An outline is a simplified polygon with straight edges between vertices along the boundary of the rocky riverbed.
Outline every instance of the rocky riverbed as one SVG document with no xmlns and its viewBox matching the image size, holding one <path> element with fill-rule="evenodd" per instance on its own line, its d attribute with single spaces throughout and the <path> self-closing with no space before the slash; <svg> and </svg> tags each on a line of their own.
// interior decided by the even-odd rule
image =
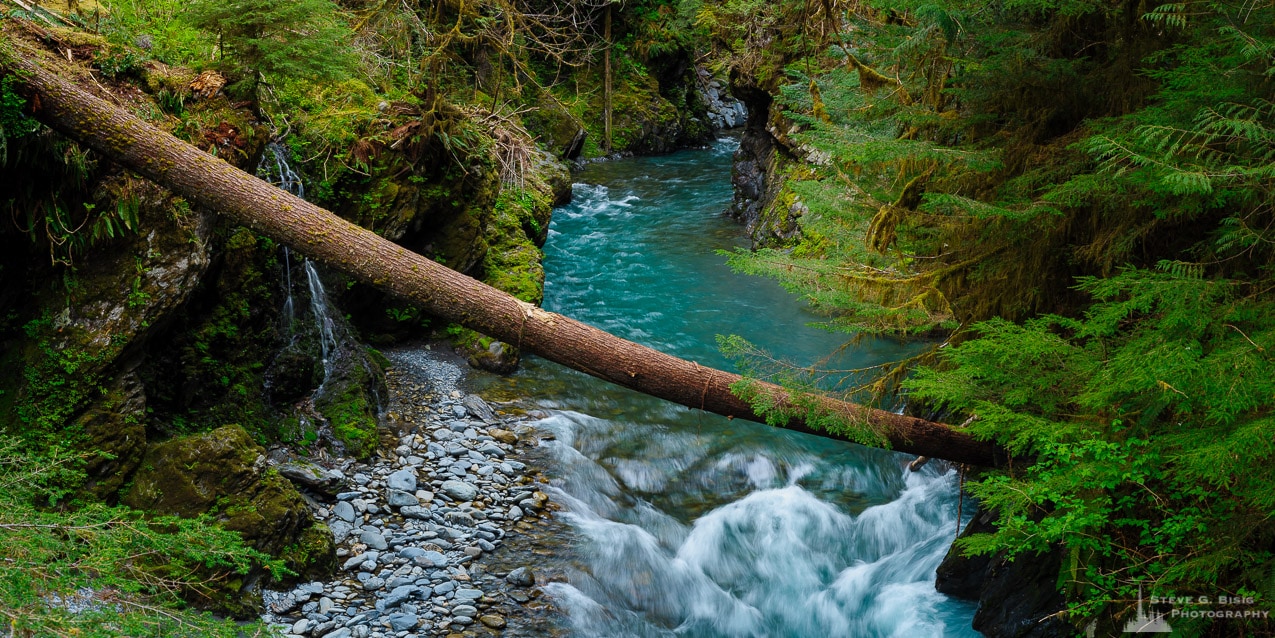
<svg viewBox="0 0 1275 638">
<path fill-rule="evenodd" d="M 484 566 L 512 534 L 534 536 L 548 502 L 536 472 L 517 458 L 536 444 L 527 417 L 497 412 L 477 395 L 466 395 L 457 385 L 464 373 L 461 362 L 424 346 L 384 352 L 394 365 L 386 374 L 392 400 L 385 418 L 390 427 L 372 464 L 336 458 L 309 480 L 316 516 L 331 528 L 338 546 L 338 572 L 332 581 L 305 583 L 289 591 L 265 591 L 266 620 L 286 635 L 319 638 L 360 638 L 462 635 L 512 635 L 537 622 L 529 619 L 545 610 L 533 570 L 526 565 L 507 569 Z M 509 564 L 507 556 L 490 562 L 499 565 Z"/>
</svg>

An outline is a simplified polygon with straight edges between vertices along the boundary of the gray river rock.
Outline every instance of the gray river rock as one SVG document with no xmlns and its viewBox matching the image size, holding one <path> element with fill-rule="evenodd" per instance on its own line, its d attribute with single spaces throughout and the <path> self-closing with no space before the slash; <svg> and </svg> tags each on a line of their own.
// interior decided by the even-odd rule
<svg viewBox="0 0 1275 638">
<path fill-rule="evenodd" d="M 506 514 L 528 495 L 533 478 L 502 459 L 519 454 L 519 438 L 503 436 L 525 428 L 525 418 L 498 415 L 485 401 L 457 390 L 461 369 L 423 347 L 386 352 L 395 366 L 389 375 L 395 421 L 407 424 L 388 453 L 367 466 L 343 459 L 340 470 L 327 475 L 322 468 L 308 470 L 308 476 L 349 476 L 349 489 L 334 494 L 331 505 L 318 504 L 317 516 L 327 522 L 338 542 L 339 572 L 335 581 L 305 583 L 289 591 L 267 591 L 263 596 L 270 612 L 264 619 L 286 635 L 313 638 L 403 638 L 407 636 L 441 636 L 476 625 L 487 631 L 511 626 L 507 617 L 521 613 L 522 603 L 534 599 L 500 573 L 490 575 L 478 561 L 496 551 L 525 514 L 511 518 Z M 441 433 L 454 449 L 431 449 Z M 489 429 L 502 433 L 502 441 L 488 434 Z"/>
</svg>

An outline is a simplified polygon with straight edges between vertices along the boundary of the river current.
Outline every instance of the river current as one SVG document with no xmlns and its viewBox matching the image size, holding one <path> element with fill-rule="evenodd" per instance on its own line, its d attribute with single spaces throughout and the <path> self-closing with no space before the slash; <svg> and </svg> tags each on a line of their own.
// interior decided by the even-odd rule
<svg viewBox="0 0 1275 638">
<path fill-rule="evenodd" d="M 956 474 L 949 466 L 933 462 L 916 474 L 905 469 L 911 457 L 706 414 L 615 387 L 533 357 L 508 383 L 550 415 L 535 426 L 553 438 L 541 443 L 551 484 L 548 491 L 569 531 L 553 559 L 560 577 L 543 589 L 567 615 L 565 632 L 573 636 L 814 637 L 839 636 L 980 636 L 970 628 L 974 606 L 934 591 L 935 570 L 956 535 L 958 492 Z M 545 307 L 646 345 L 711 366 L 730 368 L 715 346 L 717 335 L 735 334 L 804 366 L 821 359 L 847 338 L 806 325 L 819 319 L 773 281 L 732 273 L 715 251 L 745 244 L 742 227 L 723 216 L 731 198 L 730 167 L 736 142 L 724 138 L 708 149 L 593 164 L 576 175 L 573 203 L 555 211 L 546 248 Z M 863 367 L 901 356 L 905 347 L 888 341 L 865 341 L 841 354 L 837 366 Z"/>
</svg>

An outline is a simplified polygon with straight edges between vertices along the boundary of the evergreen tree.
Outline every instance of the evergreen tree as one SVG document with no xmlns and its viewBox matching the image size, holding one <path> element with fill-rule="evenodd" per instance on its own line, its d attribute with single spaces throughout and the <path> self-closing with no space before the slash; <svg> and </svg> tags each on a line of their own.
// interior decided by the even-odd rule
<svg viewBox="0 0 1275 638">
<path fill-rule="evenodd" d="M 941 335 L 936 346 L 909 366 L 860 380 L 878 392 L 897 387 L 1016 454 L 1012 468 L 980 473 L 969 490 L 1001 517 L 996 533 L 961 541 L 963 551 L 1017 555 L 1061 547 L 1066 558 L 1059 580 L 1078 628 L 1097 620 L 1100 635 L 1114 632 L 1135 609 L 1140 587 L 1146 596 L 1253 596 L 1256 604 L 1199 610 L 1270 611 L 1275 600 L 1275 472 L 1275 388 L 1270 358 L 1275 338 L 1275 8 L 1268 3 L 1110 4 L 1037 0 L 991 5 L 880 0 L 866 4 L 781 2 L 753 15 L 763 29 L 746 43 L 727 29 L 714 31 L 738 71 L 752 81 L 772 79 L 771 131 L 792 154 L 777 161 L 785 185 L 768 216 L 800 211 L 801 233 L 789 246 L 731 256 L 737 269 L 776 277 L 829 314 L 828 328 L 853 332 Z M 1184 616 L 1172 622 L 1185 635 L 1272 635 L 1269 620 Z M 750 346 L 733 339 L 727 343 L 752 371 L 804 387 L 826 384 L 826 372 L 776 369 Z M 729 0 L 704 9 L 728 17 L 745 5 Z"/>
<path fill-rule="evenodd" d="M 256 99 L 259 86 L 264 83 L 298 80 L 321 81 L 338 79 L 348 73 L 352 63 L 346 44 L 350 38 L 348 30 L 337 19 L 338 7 L 330 0 L 283 0 L 279 2 L 264 0 L 197 0 L 189 6 L 187 18 L 195 26 L 217 34 L 221 55 L 220 64 L 233 78 L 232 91 Z"/>
</svg>

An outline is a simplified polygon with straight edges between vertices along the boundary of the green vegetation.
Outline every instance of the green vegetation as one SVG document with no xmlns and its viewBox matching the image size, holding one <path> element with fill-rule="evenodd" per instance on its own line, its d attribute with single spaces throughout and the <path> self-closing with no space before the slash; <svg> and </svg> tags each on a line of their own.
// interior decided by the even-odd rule
<svg viewBox="0 0 1275 638">
<path fill-rule="evenodd" d="M 36 458 L 26 455 L 17 439 L 0 437 L 0 541 L 5 559 L 0 562 L 0 610 L 6 627 L 16 635 L 119 636 L 123 635 L 224 636 L 265 635 L 265 628 L 258 623 L 242 625 L 190 610 L 180 596 L 201 596 L 225 581 L 237 577 L 262 564 L 282 574 L 283 565 L 244 545 L 237 534 L 221 529 L 206 518 L 146 517 L 139 511 L 92 502 L 72 508 L 47 509 L 48 496 L 38 486 L 48 482 L 48 475 L 63 472 L 69 459 Z"/>
<path fill-rule="evenodd" d="M 702 5 L 700 21 L 729 60 L 737 90 L 764 91 L 772 100 L 770 129 L 785 152 L 776 159 L 779 182 L 759 213 L 760 240 L 773 248 L 731 255 L 737 269 L 775 277 L 830 315 L 826 327 L 845 332 L 935 336 L 935 347 L 906 364 L 849 378 L 841 388 L 850 397 L 902 389 L 909 397 L 1015 453 L 1011 467 L 983 472 L 966 486 L 1001 517 L 996 533 L 961 540 L 963 551 L 1019 555 L 1060 548 L 1066 557 L 1058 581 L 1078 629 L 1096 620 L 1100 636 L 1134 613 L 1140 586 L 1146 596 L 1255 596 L 1264 611 L 1275 604 L 1272 510 L 1275 500 L 1271 350 L 1275 345 L 1275 207 L 1274 6 L 1222 2 L 1152 5 L 1031 1 L 988 6 L 965 2 L 771 3 L 730 0 Z M 1172 624 L 1186 635 L 1265 635 L 1270 626 L 1241 620 L 1181 618 Z M 746 343 L 729 343 L 756 374 L 811 389 L 823 373 L 773 368 Z"/>
<path fill-rule="evenodd" d="M 295 0 L 287 2 L 264 2 L 260 0 L 198 0 L 190 4 L 185 17 L 192 25 L 217 35 L 221 65 L 237 80 L 228 87 L 234 92 L 256 98 L 261 84 L 303 79 L 311 83 L 339 80 L 347 73 L 352 61 L 346 52 L 350 34 L 337 16 L 337 6 L 329 0 Z"/>
</svg>

